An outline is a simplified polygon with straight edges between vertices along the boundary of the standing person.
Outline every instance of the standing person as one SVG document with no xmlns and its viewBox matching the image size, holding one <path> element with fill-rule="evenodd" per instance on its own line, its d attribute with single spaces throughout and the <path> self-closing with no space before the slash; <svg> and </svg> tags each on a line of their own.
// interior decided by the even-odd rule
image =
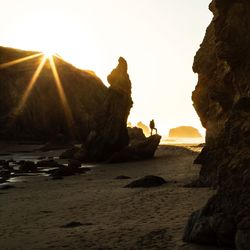
<svg viewBox="0 0 250 250">
<path fill-rule="evenodd" d="M 149 127 L 150 125 L 151 133 L 151 137 L 153 133 L 153 130 L 155 130 L 157 135 L 157 128 L 156 130 L 154 119 L 153 118 L 150 122 Z"/>
</svg>

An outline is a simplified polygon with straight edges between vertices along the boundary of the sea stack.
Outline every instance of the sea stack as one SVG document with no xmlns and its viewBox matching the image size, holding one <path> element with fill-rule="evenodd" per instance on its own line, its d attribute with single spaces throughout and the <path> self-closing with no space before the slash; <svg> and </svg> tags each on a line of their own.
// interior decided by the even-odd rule
<svg viewBox="0 0 250 250">
<path fill-rule="evenodd" d="M 179 127 L 178 127 L 170 129 L 169 133 L 169 137 L 174 138 L 198 138 L 202 137 L 200 133 L 196 128 L 189 126 L 181 126 Z"/>
<path fill-rule="evenodd" d="M 107 78 L 110 85 L 104 102 L 103 102 L 97 126 L 94 130 L 91 131 L 87 139 L 82 145 L 87 148 L 87 159 L 90 161 L 102 161 L 108 159 L 113 153 L 118 152 L 124 148 L 129 144 L 129 139 L 127 127 L 127 121 L 133 102 L 131 96 L 131 82 L 129 76 L 127 72 L 127 63 L 124 58 L 120 57 L 119 62 L 117 66 L 110 74 Z"/>
</svg>

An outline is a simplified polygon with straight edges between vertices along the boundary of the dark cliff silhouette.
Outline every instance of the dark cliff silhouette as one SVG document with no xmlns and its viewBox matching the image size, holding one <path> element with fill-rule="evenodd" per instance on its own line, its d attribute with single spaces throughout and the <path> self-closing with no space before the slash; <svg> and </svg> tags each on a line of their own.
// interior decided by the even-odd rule
<svg viewBox="0 0 250 250">
<path fill-rule="evenodd" d="M 249 165 L 250 153 L 249 149 L 250 145 L 250 62 L 250 37 L 249 33 L 250 21 L 250 2 L 246 0 L 239 1 L 227 0 L 215 0 L 211 3 L 210 8 L 214 15 L 214 19 L 209 26 L 202 44 L 195 57 L 193 68 L 198 75 L 198 83 L 193 94 L 194 107 L 199 115 L 203 126 L 207 129 L 206 138 L 206 146 L 195 162 L 202 165 L 199 180 L 193 185 L 200 186 L 213 186 L 218 188 L 217 192 L 202 209 L 192 214 L 185 231 L 184 240 L 193 242 L 223 246 L 228 246 L 238 249 L 249 249 L 250 243 L 250 198 L 249 194 L 250 188 L 250 176 Z"/>
<path fill-rule="evenodd" d="M 99 119 L 100 109 L 101 104 L 105 101 L 108 92 L 107 88 L 98 77 L 88 72 L 76 68 L 70 64 L 55 56 L 53 58 L 61 83 L 61 87 L 65 95 L 69 111 L 65 110 L 49 61 L 47 59 L 37 78 L 24 103 L 23 98 L 43 59 L 45 56 L 36 52 L 23 51 L 15 49 L 0 47 L 0 139 L 11 140 L 38 140 L 47 141 L 60 134 L 70 140 L 72 136 L 76 139 L 80 141 L 84 140 L 90 132 L 90 128 L 95 127 Z M 12 62 L 18 59 L 35 55 L 40 55 L 25 61 L 11 65 L 5 65 L 9 62 Z"/>
<path fill-rule="evenodd" d="M 102 105 L 101 112 L 98 123 L 96 128 L 91 131 L 87 139 L 84 143 L 84 145 L 87 149 L 88 154 L 87 158 L 92 161 L 101 161 L 107 159 L 113 152 L 117 152 L 127 146 L 129 142 L 129 138 L 127 128 L 127 119 L 131 108 L 133 104 L 131 96 L 131 82 L 129 76 L 127 72 L 127 63 L 124 58 L 119 58 L 119 63 L 117 67 L 112 71 L 108 77 L 108 81 L 110 85 L 105 99 Z"/>
<path fill-rule="evenodd" d="M 97 161 L 104 160 L 113 153 L 127 146 L 129 141 L 127 129 L 127 119 L 132 106 L 131 91 L 131 83 L 127 71 L 127 62 L 122 58 L 119 59 L 119 64 L 108 77 L 110 85 L 108 89 L 97 76 L 89 71 L 84 71 L 79 69 L 64 61 L 58 56 L 47 58 L 41 53 L 32 52 L 0 47 L 0 139 L 4 140 L 41 141 L 53 141 L 56 137 L 64 138 L 65 141 L 75 141 L 82 142 L 87 152 L 88 159 L 92 161 Z"/>
</svg>

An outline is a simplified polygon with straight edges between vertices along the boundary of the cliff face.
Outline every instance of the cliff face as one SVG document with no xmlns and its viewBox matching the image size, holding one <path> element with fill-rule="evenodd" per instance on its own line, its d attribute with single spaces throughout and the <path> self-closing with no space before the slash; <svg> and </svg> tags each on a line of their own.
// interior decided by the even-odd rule
<svg viewBox="0 0 250 250">
<path fill-rule="evenodd" d="M 211 3 L 210 8 L 214 15 L 214 18 L 208 28 L 203 42 L 195 57 L 193 68 L 194 72 L 198 73 L 198 83 L 192 97 L 195 108 L 200 117 L 203 126 L 207 129 L 206 140 L 206 147 L 201 154 L 205 157 L 199 157 L 203 166 L 201 173 L 201 179 L 205 185 L 217 184 L 214 183 L 217 166 L 218 166 L 217 159 L 224 151 L 220 144 L 224 141 L 223 134 L 225 129 L 225 125 L 231 113 L 233 106 L 243 97 L 248 97 L 250 93 L 250 86 L 249 82 L 250 76 L 249 47 L 250 41 L 249 28 L 250 30 L 249 5 L 249 1 L 216 0 Z"/>
<path fill-rule="evenodd" d="M 83 143 L 91 160 L 103 160 L 109 155 L 128 145 L 128 134 L 126 126 L 128 115 L 132 106 L 131 91 L 131 84 L 127 71 L 127 62 L 122 58 L 119 59 L 119 65 L 112 72 L 108 78 L 110 85 L 108 89 L 97 76 L 91 72 L 78 69 L 66 62 L 57 56 L 53 56 L 53 60 L 49 59 L 45 60 L 44 55 L 34 52 L 24 51 L 8 48 L 0 47 L 0 140 L 35 140 L 48 141 L 53 140 L 59 135 L 66 140 L 75 140 Z"/>
<path fill-rule="evenodd" d="M 195 57 L 193 69 L 198 75 L 198 83 L 193 94 L 194 107 L 199 115 L 203 126 L 207 129 L 206 140 L 206 146 L 196 161 L 202 166 L 198 183 L 205 186 L 214 185 L 218 187 L 217 194 L 209 200 L 204 208 L 192 214 L 185 231 L 184 240 L 194 242 L 224 246 L 234 246 L 238 249 L 249 249 L 250 243 L 250 170 L 249 166 L 250 160 L 250 91 L 250 2 L 246 0 L 214 0 L 209 7 L 214 14 L 214 18 L 208 28 L 203 42 Z"/>
</svg>

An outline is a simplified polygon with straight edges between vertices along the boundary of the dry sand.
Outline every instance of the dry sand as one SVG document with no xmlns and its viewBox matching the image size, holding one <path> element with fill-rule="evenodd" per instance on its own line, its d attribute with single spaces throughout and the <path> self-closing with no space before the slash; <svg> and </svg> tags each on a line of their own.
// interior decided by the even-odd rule
<svg viewBox="0 0 250 250">
<path fill-rule="evenodd" d="M 200 150 L 195 147 L 182 147 L 160 146 L 156 154 L 156 158 L 150 161 L 97 166 L 87 174 L 68 177 L 62 180 L 52 180 L 45 176 L 29 177 L 20 182 L 15 183 L 16 188 L 0 192 L 0 250 L 26 250 L 59 249 L 86 250 L 90 249 L 103 250 L 115 249 L 134 250 L 168 249 L 195 250 L 213 250 L 218 248 L 186 244 L 181 239 L 188 216 L 195 210 L 203 206 L 214 191 L 207 188 L 186 188 L 182 186 L 196 178 L 199 172 L 199 166 L 191 164 L 198 153 L 192 150 Z M 123 187 L 132 180 L 151 174 L 165 178 L 169 183 L 160 187 L 143 189 L 128 189 Z M 69 222 L 79 222 L 83 225 L 69 228 L 61 227 Z M 131 176 L 131 180 L 116 180 L 115 177 L 121 175 Z"/>
</svg>

